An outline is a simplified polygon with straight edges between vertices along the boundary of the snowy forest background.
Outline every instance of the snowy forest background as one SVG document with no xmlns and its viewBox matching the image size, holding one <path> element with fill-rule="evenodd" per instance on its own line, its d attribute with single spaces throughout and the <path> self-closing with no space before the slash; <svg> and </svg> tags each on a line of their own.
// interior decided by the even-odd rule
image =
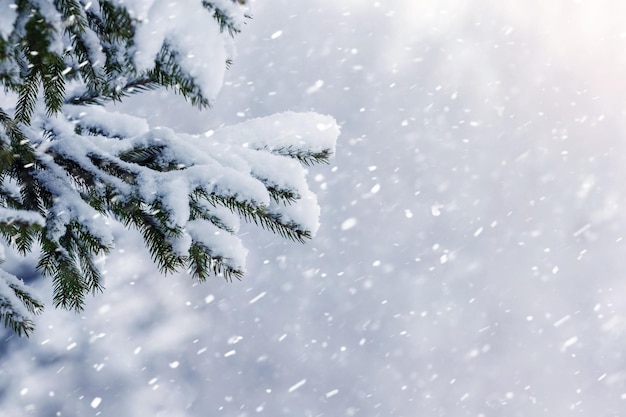
<svg viewBox="0 0 626 417">
<path fill-rule="evenodd" d="M 82 315 L 47 308 L 30 339 L 20 339 L 1 329 L 0 416 L 257 416 L 612 416 L 622 415 L 626 402 L 626 314 L 624 180 L 626 173 L 625 115 L 626 25 L 621 21 L 626 5 L 616 0 L 495 1 L 423 0 L 293 2 L 275 0 L 252 2 L 253 18 L 236 40 L 239 52 L 214 109 L 205 113 L 192 110 L 182 100 L 157 91 L 122 105 L 156 124 L 194 133 L 285 110 L 314 111 L 334 116 L 342 126 L 336 157 L 329 166 L 311 168 L 310 179 L 322 207 L 322 226 L 316 239 L 303 246 L 252 228 L 244 239 L 250 250 L 247 275 L 242 282 L 226 283 L 217 278 L 199 285 L 183 274 L 163 277 L 151 263 L 136 234 L 119 240 L 117 251 L 105 260 L 106 291 L 90 300 Z M 7 269 L 34 275 L 34 260 L 11 258 Z M 49 281 L 34 282 L 42 295 L 50 295 Z"/>
</svg>

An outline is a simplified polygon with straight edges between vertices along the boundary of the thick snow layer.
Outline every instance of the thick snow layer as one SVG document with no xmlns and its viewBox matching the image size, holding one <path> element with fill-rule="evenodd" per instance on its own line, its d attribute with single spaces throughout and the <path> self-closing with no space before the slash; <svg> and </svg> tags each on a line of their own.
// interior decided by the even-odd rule
<svg viewBox="0 0 626 417">
<path fill-rule="evenodd" d="M 211 255 L 216 258 L 224 258 L 227 265 L 235 269 L 245 271 L 245 262 L 248 251 L 243 245 L 239 237 L 230 234 L 208 222 L 194 221 L 190 221 L 187 225 L 187 233 L 192 237 L 194 241 L 211 249 Z"/>
<path fill-rule="evenodd" d="M 104 217 L 77 195 L 70 178 L 62 169 L 50 161 L 45 170 L 38 171 L 37 178 L 47 186 L 50 192 L 54 195 L 55 199 L 46 219 L 47 237 L 54 241 L 58 241 L 65 232 L 67 225 L 74 220 L 85 227 L 87 231 L 100 240 L 101 244 L 112 248 L 114 240 L 110 227 Z"/>
<path fill-rule="evenodd" d="M 297 113 L 288 111 L 264 117 L 248 120 L 239 124 L 222 128 L 214 133 L 216 140 L 226 143 L 237 144 L 255 149 L 282 150 L 292 147 L 313 152 L 317 152 L 327 149 L 334 151 L 337 138 L 340 132 L 338 124 L 332 117 L 311 112 L 307 113 Z"/>
<path fill-rule="evenodd" d="M 307 189 L 302 189 L 300 197 L 295 204 L 283 205 L 274 201 L 270 207 L 270 211 L 280 215 L 281 219 L 288 224 L 292 223 L 298 225 L 303 229 L 311 232 L 311 237 L 315 236 L 320 226 L 320 209 L 316 195 Z"/>
<path fill-rule="evenodd" d="M 227 60 L 232 59 L 232 42 L 228 34 L 221 32 L 219 24 L 211 17 L 211 12 L 202 6 L 202 2 L 195 0 L 181 0 L 174 2 L 167 0 L 132 0 L 123 3 L 129 12 L 138 22 L 135 38 L 134 62 L 140 72 L 154 68 L 154 61 L 164 44 L 176 52 L 177 59 L 183 70 L 189 74 L 200 88 L 204 96 L 212 100 L 216 97 L 223 83 Z M 227 8 L 233 9 L 232 1 Z"/>
<path fill-rule="evenodd" d="M 125 138 L 137 136 L 147 132 L 149 128 L 147 122 L 143 119 L 125 114 L 106 110 L 99 106 L 82 106 L 66 105 L 63 110 L 65 116 L 74 121 L 83 128 L 96 130 L 104 136 L 109 137 L 118 137 Z"/>
<path fill-rule="evenodd" d="M 45 226 L 45 220 L 39 213 L 20 210 L 11 209 L 0 207 L 0 223 L 6 223 L 10 224 L 14 222 L 24 223 L 31 224 L 36 224 L 41 226 Z"/>
</svg>

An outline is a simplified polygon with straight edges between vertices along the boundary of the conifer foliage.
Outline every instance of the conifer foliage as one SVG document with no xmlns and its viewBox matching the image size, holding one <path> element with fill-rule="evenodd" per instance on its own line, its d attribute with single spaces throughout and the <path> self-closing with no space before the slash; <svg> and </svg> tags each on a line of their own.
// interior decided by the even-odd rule
<svg viewBox="0 0 626 417">
<path fill-rule="evenodd" d="M 243 276 L 246 251 L 237 235 L 241 218 L 298 242 L 311 238 L 318 228 L 319 206 L 306 183 L 304 167 L 329 160 L 339 131 L 333 118 L 313 113 L 284 113 L 253 120 L 200 135 L 179 134 L 167 128 L 150 127 L 144 119 L 112 111 L 106 104 L 143 91 L 166 87 L 185 97 L 191 105 L 204 109 L 212 105 L 223 81 L 224 73 L 234 54 L 232 36 L 240 31 L 248 13 L 244 1 L 225 0 L 0 0 L 0 101 L 0 232 L 5 246 L 24 254 L 36 250 L 39 254 L 38 270 L 53 281 L 53 298 L 55 306 L 81 311 L 87 294 L 102 290 L 102 276 L 95 260 L 115 247 L 109 223 L 113 219 L 140 231 L 155 263 L 165 272 L 187 269 L 192 276 L 203 281 L 212 274 L 233 279 Z M 33 317 L 44 305 L 20 279 L 0 269 L 0 319 L 19 334 L 27 334 L 34 329 Z"/>
</svg>

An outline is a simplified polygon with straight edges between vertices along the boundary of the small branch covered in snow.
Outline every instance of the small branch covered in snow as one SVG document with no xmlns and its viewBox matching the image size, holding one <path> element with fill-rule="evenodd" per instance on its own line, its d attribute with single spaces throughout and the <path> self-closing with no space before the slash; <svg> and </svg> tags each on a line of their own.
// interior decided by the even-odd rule
<svg viewBox="0 0 626 417">
<path fill-rule="evenodd" d="M 34 330 L 33 315 L 40 313 L 43 308 L 43 304 L 23 282 L 12 275 L 0 269 L 0 319 L 3 319 L 5 326 L 12 328 L 19 336 L 23 334 L 27 335 Z"/>
</svg>

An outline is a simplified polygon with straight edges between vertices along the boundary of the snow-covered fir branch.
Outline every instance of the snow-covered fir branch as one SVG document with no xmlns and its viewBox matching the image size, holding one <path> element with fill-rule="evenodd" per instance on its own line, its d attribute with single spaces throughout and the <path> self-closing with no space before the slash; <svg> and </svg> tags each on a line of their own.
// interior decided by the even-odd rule
<svg viewBox="0 0 626 417">
<path fill-rule="evenodd" d="M 94 259 L 116 246 L 109 224 L 112 218 L 140 231 L 155 263 L 166 273 L 184 268 L 201 281 L 214 274 L 237 279 L 245 273 L 246 250 L 238 235 L 240 219 L 251 222 L 286 238 L 303 241 L 314 236 L 319 226 L 319 206 L 307 184 L 305 166 L 329 160 L 340 130 L 333 118 L 313 113 L 282 113 L 218 129 L 211 135 L 180 134 L 166 127 L 152 127 L 140 118 L 107 110 L 102 104 L 152 89 L 168 87 L 202 109 L 213 104 L 222 85 L 227 65 L 235 56 L 232 37 L 242 29 L 248 12 L 245 2 L 228 0 L 184 0 L 175 8 L 169 0 L 90 1 L 64 0 L 0 0 L 0 81 L 6 93 L 0 103 L 11 103 L 0 108 L 0 232 L 7 246 L 25 254 L 39 247 L 39 271 L 53 279 L 54 304 L 77 311 L 83 308 L 86 294 L 102 290 L 102 275 Z M 33 315 L 44 307 L 20 280 L 1 270 L 0 275 L 0 317 L 20 334 L 33 330 Z"/>
</svg>

